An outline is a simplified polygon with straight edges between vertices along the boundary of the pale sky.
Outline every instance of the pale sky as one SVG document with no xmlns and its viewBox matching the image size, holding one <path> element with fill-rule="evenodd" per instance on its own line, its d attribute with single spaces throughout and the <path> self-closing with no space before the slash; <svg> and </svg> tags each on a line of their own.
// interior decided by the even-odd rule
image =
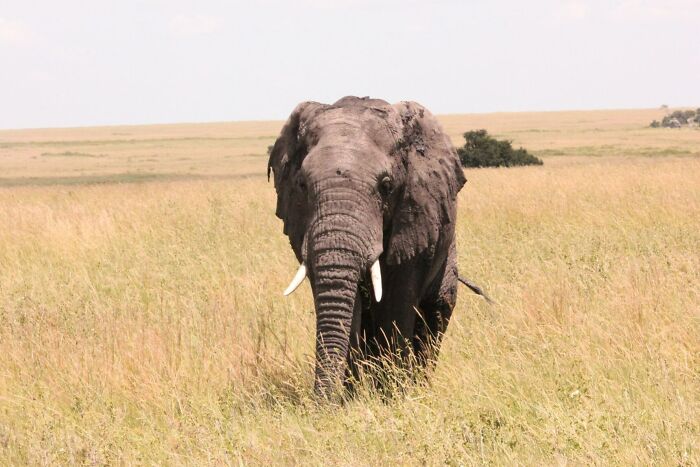
<svg viewBox="0 0 700 467">
<path fill-rule="evenodd" d="M 700 107 L 700 0 L 522 1 L 395 0 L 197 1 L 187 2 L 178 0 L 66 1 L 0 0 L 0 128 L 9 128 L 274 119 L 285 119 L 299 101 L 312 100 L 330 103 L 345 95 L 380 97 L 389 101 L 416 100 L 437 114 L 503 111 L 686 106 Z"/>
</svg>

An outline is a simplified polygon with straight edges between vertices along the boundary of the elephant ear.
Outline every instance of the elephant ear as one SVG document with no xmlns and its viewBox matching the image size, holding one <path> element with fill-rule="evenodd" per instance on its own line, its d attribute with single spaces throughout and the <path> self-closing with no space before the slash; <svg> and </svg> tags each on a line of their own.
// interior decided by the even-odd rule
<svg viewBox="0 0 700 467">
<path fill-rule="evenodd" d="M 401 159 L 400 169 L 405 171 L 405 179 L 404 188 L 394 212 L 387 252 L 387 264 L 401 264 L 426 253 L 431 258 L 444 232 L 451 232 L 456 219 L 456 202 L 457 194 L 466 181 L 459 159 L 450 140 L 435 117 L 425 108 L 414 102 L 401 102 L 393 106 L 401 117 L 401 136 L 395 147 L 395 155 Z M 443 236 L 442 241 L 450 240 Z"/>
<path fill-rule="evenodd" d="M 302 246 L 308 214 L 302 210 L 306 196 L 301 187 L 298 173 L 302 163 L 311 145 L 310 139 L 311 135 L 307 134 L 307 123 L 318 112 L 327 106 L 313 102 L 303 102 L 296 107 L 283 127 L 280 134 L 270 152 L 267 173 L 269 181 L 271 172 L 274 174 L 274 184 L 277 194 L 277 201 L 276 214 L 284 223 L 284 233 L 289 237 L 290 243 L 298 260 L 302 261 Z"/>
</svg>

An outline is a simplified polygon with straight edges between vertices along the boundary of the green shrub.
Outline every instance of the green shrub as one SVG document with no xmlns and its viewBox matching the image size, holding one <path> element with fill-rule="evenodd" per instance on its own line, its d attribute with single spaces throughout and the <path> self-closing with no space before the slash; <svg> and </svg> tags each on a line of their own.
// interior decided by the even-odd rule
<svg viewBox="0 0 700 467">
<path fill-rule="evenodd" d="M 700 108 L 698 111 L 692 110 L 685 110 L 687 111 L 679 110 L 675 111 L 664 117 L 659 125 L 655 127 L 654 123 L 659 123 L 654 120 L 650 126 L 655 128 L 659 127 L 675 128 L 686 125 L 693 121 L 700 122 Z"/>
<path fill-rule="evenodd" d="M 508 167 L 522 165 L 542 165 L 544 161 L 530 154 L 524 148 L 513 149 L 511 141 L 505 140 L 498 140 L 488 135 L 486 129 L 481 129 L 464 133 L 464 137 L 466 141 L 465 145 L 457 150 L 462 165 L 466 167 L 496 167 L 503 166 Z"/>
</svg>

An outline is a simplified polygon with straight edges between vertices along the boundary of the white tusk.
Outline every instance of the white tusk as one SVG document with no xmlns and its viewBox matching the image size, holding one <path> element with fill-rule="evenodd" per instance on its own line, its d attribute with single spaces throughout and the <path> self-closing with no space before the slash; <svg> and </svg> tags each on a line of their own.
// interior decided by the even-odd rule
<svg viewBox="0 0 700 467">
<path fill-rule="evenodd" d="M 382 282 L 380 266 L 378 258 L 373 264 L 370 269 L 375 298 L 377 302 L 380 302 L 382 297 Z"/>
<path fill-rule="evenodd" d="M 305 264 L 302 262 L 297 272 L 289 285 L 284 292 L 284 296 L 287 296 L 294 292 L 298 287 L 305 279 L 307 270 Z"/>
</svg>

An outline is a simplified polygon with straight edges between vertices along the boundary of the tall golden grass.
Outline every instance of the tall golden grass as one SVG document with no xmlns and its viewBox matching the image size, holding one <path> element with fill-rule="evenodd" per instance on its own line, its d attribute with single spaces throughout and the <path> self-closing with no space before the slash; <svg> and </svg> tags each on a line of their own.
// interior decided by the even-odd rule
<svg viewBox="0 0 700 467">
<path fill-rule="evenodd" d="M 468 170 L 468 183 L 460 195 L 458 235 L 461 272 L 484 286 L 497 303 L 491 306 L 463 289 L 431 382 L 407 388 L 405 395 L 387 400 L 365 390 L 344 406 L 318 406 L 312 399 L 314 313 L 308 285 L 286 300 L 280 294 L 297 266 L 274 213 L 275 191 L 265 178 L 265 149 L 279 129 L 280 122 L 0 132 L 0 273 L 0 464 L 314 464 L 318 465 L 437 464 L 658 464 L 689 465 L 700 463 L 700 165 L 700 130 L 650 130 L 643 127 L 658 111 L 544 113 L 444 117 L 445 125 L 457 142 L 462 131 L 482 126 L 545 157 L 543 167 Z"/>
</svg>

